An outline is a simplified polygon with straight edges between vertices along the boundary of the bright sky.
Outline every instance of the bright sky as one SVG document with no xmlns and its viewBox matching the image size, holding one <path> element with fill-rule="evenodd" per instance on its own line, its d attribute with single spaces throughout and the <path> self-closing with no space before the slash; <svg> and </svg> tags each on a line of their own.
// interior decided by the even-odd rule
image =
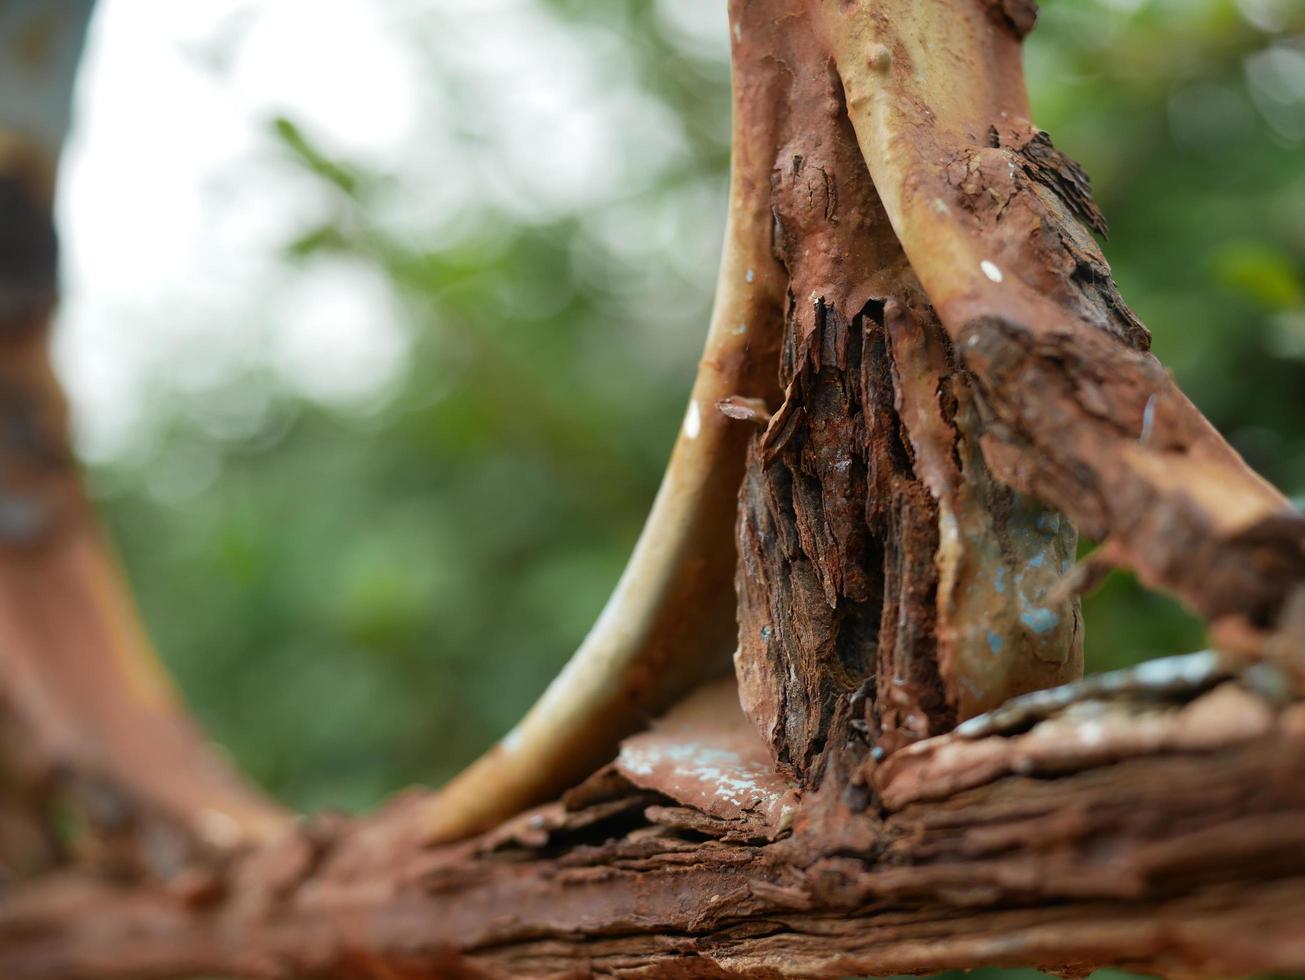
<svg viewBox="0 0 1305 980">
<path fill-rule="evenodd" d="M 488 199 L 539 216 L 617 195 L 631 179 L 682 151 L 678 122 L 622 74 L 622 43 L 609 33 L 560 26 L 528 0 L 100 0 L 79 78 L 74 133 L 64 155 L 60 204 L 66 295 L 56 349 L 60 368 L 73 396 L 82 454 L 96 460 L 141 450 L 149 443 L 148 400 L 156 391 L 216 396 L 243 372 L 273 370 L 289 386 L 329 404 L 364 406 L 381 392 L 403 362 L 409 327 L 401 300 L 369 265 L 328 258 L 292 268 L 276 253 L 328 212 L 329 198 L 270 135 L 270 119 L 285 114 L 327 152 L 394 176 L 397 190 L 382 219 L 395 231 L 440 241 L 455 235 L 467 200 Z M 663 0 L 659 12 L 691 41 L 724 49 L 724 4 Z M 240 404 L 214 418 L 232 432 L 255 425 L 266 406 Z"/>
</svg>

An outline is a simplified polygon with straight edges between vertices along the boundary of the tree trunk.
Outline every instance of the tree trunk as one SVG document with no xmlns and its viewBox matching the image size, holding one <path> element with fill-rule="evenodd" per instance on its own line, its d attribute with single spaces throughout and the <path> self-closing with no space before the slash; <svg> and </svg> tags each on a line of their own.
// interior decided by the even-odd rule
<svg viewBox="0 0 1305 980">
<path fill-rule="evenodd" d="M 126 643 L 127 598 L 101 585 L 111 566 L 67 465 L 32 485 L 72 514 L 0 553 L 0 659 L 9 725 L 32 740 L 32 753 L 6 752 L 5 820 L 22 830 L 2 854 L 15 881 L 0 900 L 0 976 L 19 978 L 263 977 L 836 976 L 1022 964 L 1074 976 L 1105 965 L 1196 976 L 1305 968 L 1305 935 L 1293 909 L 1305 895 L 1305 521 L 1222 441 L 1148 352 L 1149 336 L 1118 295 L 1091 231 L 1106 231 L 1083 172 L 1029 122 L 1018 48 L 1037 12 L 1031 0 L 731 0 L 736 121 L 730 223 L 715 319 L 687 424 L 653 517 L 609 614 L 518 736 L 440 795 L 408 794 L 369 818 L 314 817 L 291 823 L 212 760 L 171 696 L 142 696 L 140 642 Z M 1109 564 L 1124 564 L 1208 617 L 1219 649 L 1083 681 L 1078 593 Z M 634 710 L 678 695 L 723 654 L 716 597 L 729 594 L 728 503 L 736 491 L 737 675 L 699 687 L 646 732 L 632 734 Z M 86 825 L 70 849 L 48 834 L 56 808 L 71 806 Z M 468 839 L 448 842 L 564 785 L 563 796 Z M 5 348 L 5 370 L 22 369 L 44 346 Z M 1076 526 L 1106 544 L 1076 566 Z M 48 378 L 25 401 L 44 411 L 58 400 Z M 68 629 L 40 631 L 57 599 Z M 33 836 L 46 842 L 40 861 L 21 864 Z"/>
</svg>

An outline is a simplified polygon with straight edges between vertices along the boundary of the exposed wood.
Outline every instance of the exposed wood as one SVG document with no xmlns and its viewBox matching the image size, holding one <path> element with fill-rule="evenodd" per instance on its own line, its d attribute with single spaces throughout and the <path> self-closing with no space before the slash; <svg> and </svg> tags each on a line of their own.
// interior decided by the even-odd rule
<svg viewBox="0 0 1305 980">
<path fill-rule="evenodd" d="M 1073 597 L 1047 598 L 1073 557 L 1075 532 L 1058 514 L 995 483 L 979 449 L 980 421 L 972 385 L 907 261 L 872 181 L 812 15 L 784 16 L 782 4 L 755 2 L 734 5 L 737 114 L 770 139 L 772 245 L 787 277 L 789 300 L 779 373 L 786 397 L 755 445 L 740 503 L 740 635 L 737 662 L 746 709 L 774 747 L 777 761 L 813 786 L 824 772 L 826 747 L 845 741 L 848 724 L 860 727 L 880 752 L 941 731 L 1020 692 L 1071 680 L 1081 672 L 1080 621 Z"/>
</svg>

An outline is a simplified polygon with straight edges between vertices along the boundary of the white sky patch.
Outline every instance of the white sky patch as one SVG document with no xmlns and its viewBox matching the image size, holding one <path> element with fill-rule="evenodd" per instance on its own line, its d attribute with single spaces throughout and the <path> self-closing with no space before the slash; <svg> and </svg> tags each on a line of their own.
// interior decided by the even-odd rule
<svg viewBox="0 0 1305 980">
<path fill-rule="evenodd" d="M 241 102 L 290 116 L 303 129 L 323 140 L 332 151 L 363 163 L 387 166 L 404 148 L 418 121 L 418 95 L 424 85 L 411 49 L 400 40 L 384 4 L 369 0 L 280 0 L 257 4 L 258 18 L 234 56 L 230 70 Z"/>
<path fill-rule="evenodd" d="M 675 33 L 693 52 L 710 57 L 727 58 L 729 53 L 727 4 L 694 0 L 657 0 L 655 7 L 658 19 Z"/>
<path fill-rule="evenodd" d="M 279 327 L 272 336 L 273 361 L 289 377 L 295 378 L 306 394 L 324 403 L 347 404 L 367 401 L 380 395 L 402 366 L 408 347 L 407 333 L 399 326 L 401 317 L 390 284 L 374 266 L 355 260 L 334 258 L 314 262 L 297 275 L 281 295 L 273 315 Z"/>
</svg>

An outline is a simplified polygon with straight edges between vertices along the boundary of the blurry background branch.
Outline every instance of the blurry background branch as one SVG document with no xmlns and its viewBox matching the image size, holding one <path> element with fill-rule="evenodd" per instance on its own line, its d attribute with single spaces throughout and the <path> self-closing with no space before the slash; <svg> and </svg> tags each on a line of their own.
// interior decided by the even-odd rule
<svg viewBox="0 0 1305 980">
<path fill-rule="evenodd" d="M 296 806 L 369 805 L 405 781 L 438 782 L 516 718 L 592 620 L 638 527 L 673 432 L 705 312 L 719 236 L 702 215 L 724 212 L 725 25 L 689 0 L 601 5 L 507 2 L 471 15 L 453 4 L 213 5 L 200 14 L 108 1 L 95 28 L 81 103 L 84 123 L 66 187 L 71 288 L 60 358 L 80 406 L 81 443 L 162 647 L 204 720 L 246 767 Z M 1114 227 L 1115 270 L 1186 387 L 1259 469 L 1291 491 L 1305 487 L 1305 439 L 1299 432 L 1305 344 L 1305 185 L 1297 163 L 1305 133 L 1305 59 L 1299 3 L 1065 2 L 1049 4 L 1030 50 L 1036 116 L 1093 174 Z M 1090 668 L 1197 645 L 1201 629 L 1180 610 L 1116 578 L 1088 605 Z M 280 44 L 312 22 L 313 44 Z"/>
</svg>

